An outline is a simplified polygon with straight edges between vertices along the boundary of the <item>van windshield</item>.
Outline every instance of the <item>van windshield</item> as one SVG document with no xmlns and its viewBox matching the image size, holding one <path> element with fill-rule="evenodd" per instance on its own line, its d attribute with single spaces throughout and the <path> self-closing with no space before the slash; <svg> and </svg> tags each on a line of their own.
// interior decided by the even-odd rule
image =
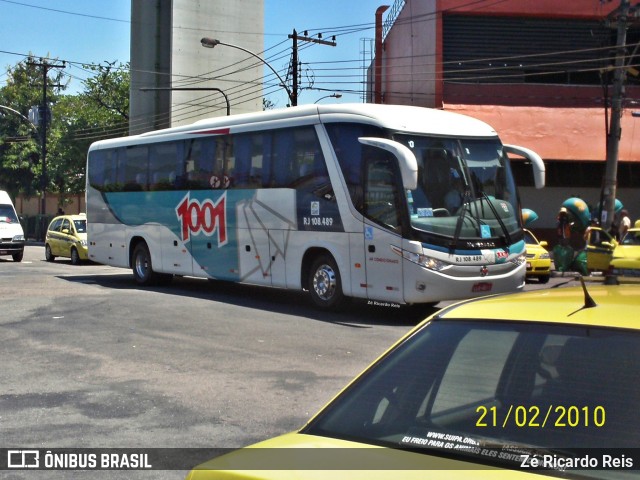
<svg viewBox="0 0 640 480">
<path fill-rule="evenodd" d="M 17 218 L 14 210 L 11 205 L 0 205 L 0 223 L 18 223 L 18 218 Z"/>
</svg>

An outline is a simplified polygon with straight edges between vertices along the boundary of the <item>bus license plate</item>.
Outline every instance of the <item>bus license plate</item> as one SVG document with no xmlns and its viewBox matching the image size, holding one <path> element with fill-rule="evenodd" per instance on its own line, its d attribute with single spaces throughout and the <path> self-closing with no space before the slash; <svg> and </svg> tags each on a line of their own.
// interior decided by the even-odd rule
<svg viewBox="0 0 640 480">
<path fill-rule="evenodd" d="M 472 288 L 472 292 L 476 293 L 481 292 L 486 292 L 491 291 L 493 284 L 490 282 L 479 282 L 474 284 Z"/>
</svg>

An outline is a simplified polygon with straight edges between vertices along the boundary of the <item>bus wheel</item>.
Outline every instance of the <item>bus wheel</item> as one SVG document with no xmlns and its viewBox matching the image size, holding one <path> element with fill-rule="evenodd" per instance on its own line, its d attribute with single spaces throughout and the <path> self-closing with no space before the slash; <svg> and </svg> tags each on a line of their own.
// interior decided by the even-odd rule
<svg viewBox="0 0 640 480">
<path fill-rule="evenodd" d="M 320 255 L 313 263 L 310 271 L 308 285 L 312 300 L 316 306 L 326 309 L 336 309 L 343 303 L 344 299 L 339 271 L 335 260 L 329 255 Z"/>
<path fill-rule="evenodd" d="M 144 242 L 139 242 L 134 249 L 132 261 L 132 268 L 135 281 L 140 285 L 148 285 L 153 284 L 155 280 L 155 276 L 153 271 L 150 253 L 147 246 Z"/>
</svg>

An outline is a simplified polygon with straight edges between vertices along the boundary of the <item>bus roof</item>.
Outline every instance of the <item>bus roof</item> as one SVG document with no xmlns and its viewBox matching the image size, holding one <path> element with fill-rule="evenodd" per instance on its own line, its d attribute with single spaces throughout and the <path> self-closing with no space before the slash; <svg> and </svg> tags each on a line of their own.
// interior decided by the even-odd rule
<svg viewBox="0 0 640 480">
<path fill-rule="evenodd" d="M 156 141 L 158 136 L 177 135 L 193 133 L 231 133 L 235 130 L 245 131 L 269 123 L 274 124 L 268 128 L 275 128 L 303 124 L 336 122 L 345 121 L 370 124 L 396 131 L 443 136 L 484 137 L 496 137 L 497 133 L 491 126 L 475 118 L 442 110 L 411 106 L 362 103 L 350 104 L 308 105 L 228 116 L 215 117 L 198 121 L 193 124 L 148 132 L 128 137 L 98 141 L 92 145 L 90 149 L 112 146 L 121 142 L 125 144 L 134 143 L 143 143 Z"/>
</svg>

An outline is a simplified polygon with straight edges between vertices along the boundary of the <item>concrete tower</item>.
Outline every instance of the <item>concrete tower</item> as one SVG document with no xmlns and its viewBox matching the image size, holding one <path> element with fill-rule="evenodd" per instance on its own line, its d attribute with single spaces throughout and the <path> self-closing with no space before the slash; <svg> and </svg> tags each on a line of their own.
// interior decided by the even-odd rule
<svg viewBox="0 0 640 480">
<path fill-rule="evenodd" d="M 239 49 L 220 44 L 213 49 L 204 48 L 199 41 L 204 37 L 215 38 L 227 44 L 239 46 L 261 56 L 264 46 L 264 13 L 263 0 L 244 0 L 240 2 L 216 0 L 131 0 L 131 53 L 130 133 L 135 134 L 167 127 L 188 124 L 203 118 L 226 115 L 228 106 L 232 114 L 262 110 L 262 84 L 265 66 L 254 57 Z M 212 89 L 208 90 L 187 90 L 183 89 Z"/>
</svg>

